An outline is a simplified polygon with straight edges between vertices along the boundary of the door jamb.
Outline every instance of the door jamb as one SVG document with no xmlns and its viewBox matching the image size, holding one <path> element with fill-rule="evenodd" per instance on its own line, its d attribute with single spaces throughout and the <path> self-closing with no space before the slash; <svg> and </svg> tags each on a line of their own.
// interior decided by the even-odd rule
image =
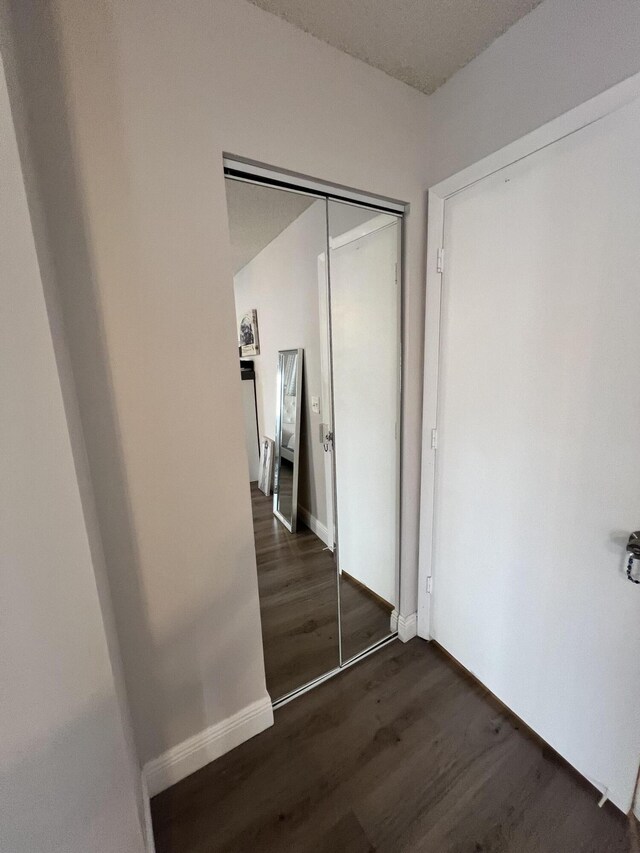
<svg viewBox="0 0 640 853">
<path fill-rule="evenodd" d="M 420 521 L 418 579 L 418 636 L 431 640 L 431 618 L 433 601 L 434 571 L 433 559 L 434 543 L 434 514 L 437 508 L 436 481 L 437 449 L 437 422 L 441 316 L 441 299 L 443 283 L 443 238 L 445 203 L 447 199 L 498 171 L 517 162 L 605 117 L 640 97 L 640 73 L 630 77 L 466 168 L 431 187 L 428 192 L 425 324 Z"/>
</svg>

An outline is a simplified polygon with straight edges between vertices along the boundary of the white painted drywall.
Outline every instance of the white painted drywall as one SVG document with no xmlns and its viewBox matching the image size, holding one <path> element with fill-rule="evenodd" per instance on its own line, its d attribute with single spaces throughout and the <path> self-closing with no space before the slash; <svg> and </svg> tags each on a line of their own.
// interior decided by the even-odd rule
<svg viewBox="0 0 640 853">
<path fill-rule="evenodd" d="M 33 133 L 38 137 L 37 184 L 44 200 L 91 469 L 140 756 L 143 762 L 261 699 L 265 690 L 247 464 L 243 437 L 231 261 L 222 167 L 223 151 L 412 203 L 407 243 L 405 456 L 404 501 L 410 511 L 403 527 L 406 613 L 415 610 L 422 339 L 424 197 L 421 185 L 425 131 L 424 96 L 242 1 L 109 0 L 103 4 L 56 0 L 50 22 L 44 4 L 14 0 L 12 13 L 30 35 L 20 44 L 24 63 L 37 78 L 29 94 Z"/>
<path fill-rule="evenodd" d="M 428 99 L 430 133 L 425 148 L 429 186 L 469 165 L 640 70 L 640 3 L 633 0 L 546 0 L 495 41 L 486 50 L 458 72 Z"/>
<path fill-rule="evenodd" d="M 332 343 L 335 456 L 339 567 L 393 606 L 397 606 L 396 562 L 397 546 L 397 500 L 398 486 L 396 420 L 398 393 L 398 293 L 396 285 L 396 266 L 398 258 L 398 223 L 393 216 L 385 227 L 330 250 L 331 336 Z M 334 205 L 329 204 L 329 222 L 333 219 Z"/>
<path fill-rule="evenodd" d="M 625 544 L 640 517 L 640 450 L 637 439 L 640 397 L 635 380 L 640 348 L 635 319 L 640 311 L 638 222 L 640 218 L 640 104 L 639 100 L 460 192 L 445 202 L 443 302 L 439 400 L 434 563 L 433 636 L 626 813 L 630 807 L 640 758 L 640 734 L 637 723 L 640 700 L 640 591 L 625 576 Z"/>
<path fill-rule="evenodd" d="M 2 616 L 0 623 L 0 684 L 0 849 L 17 853 L 131 853 L 144 850 L 143 834 L 136 806 L 136 795 L 106 639 L 39 270 L 3 70 L 0 63 L 0 281 L 0 396 L 2 400 L 0 420 L 0 484 L 0 549 Z"/>
<path fill-rule="evenodd" d="M 253 359 L 256 375 L 256 389 L 260 434 L 274 439 L 277 409 L 277 371 L 279 350 L 303 348 L 305 352 L 303 388 L 304 412 L 299 477 L 299 504 L 324 527 L 327 522 L 324 446 L 319 442 L 319 426 L 325 415 L 312 412 L 312 396 L 321 397 L 320 328 L 318 294 L 318 256 L 327 249 L 326 202 L 318 199 L 233 277 L 237 322 L 250 309 L 257 308 L 260 351 Z"/>
</svg>

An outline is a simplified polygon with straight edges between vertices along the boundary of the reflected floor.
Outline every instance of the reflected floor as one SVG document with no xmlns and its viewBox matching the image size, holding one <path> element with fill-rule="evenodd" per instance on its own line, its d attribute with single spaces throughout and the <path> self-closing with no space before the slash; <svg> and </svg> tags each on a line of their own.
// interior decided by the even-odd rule
<svg viewBox="0 0 640 853">
<path fill-rule="evenodd" d="M 299 521 L 298 533 L 292 534 L 273 516 L 272 498 L 265 496 L 252 482 L 251 489 L 267 688 L 273 701 L 339 665 L 336 574 L 333 557 L 321 540 Z M 358 653 L 389 634 L 389 614 L 387 609 L 356 585 L 343 582 L 341 594 L 342 603 L 343 641 L 346 658 Z"/>
<path fill-rule="evenodd" d="M 284 458 L 280 460 L 279 479 L 278 511 L 288 520 L 291 521 L 292 509 L 293 475 L 293 464 Z"/>
<path fill-rule="evenodd" d="M 390 634 L 391 615 L 393 608 L 362 588 L 357 582 L 343 573 L 341 577 L 340 598 L 342 629 L 342 651 L 344 660 L 347 661 L 386 637 Z"/>
</svg>

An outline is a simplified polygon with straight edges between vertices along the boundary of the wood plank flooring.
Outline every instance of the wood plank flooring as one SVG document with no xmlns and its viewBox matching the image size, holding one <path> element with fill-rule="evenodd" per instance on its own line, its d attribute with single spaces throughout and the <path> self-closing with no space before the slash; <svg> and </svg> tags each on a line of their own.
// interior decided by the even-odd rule
<svg viewBox="0 0 640 853">
<path fill-rule="evenodd" d="M 266 497 L 253 482 L 251 488 L 263 641 L 267 686 L 272 699 L 276 699 L 339 666 L 337 584 L 334 558 L 320 539 L 299 521 L 297 533 L 291 534 L 273 515 L 272 498 Z M 341 604 L 343 639 L 343 653 L 346 661 L 391 633 L 388 610 L 356 585 L 341 582 Z"/>
<path fill-rule="evenodd" d="M 483 688 L 453 664 L 436 646 L 416 639 L 405 645 L 395 642 L 279 710 L 274 726 L 152 800 L 157 853 L 269 853 L 275 851 L 358 853 L 532 853 L 636 853 L 632 824 L 609 803 L 600 810 L 596 791 L 552 751 L 526 732 Z"/>
</svg>

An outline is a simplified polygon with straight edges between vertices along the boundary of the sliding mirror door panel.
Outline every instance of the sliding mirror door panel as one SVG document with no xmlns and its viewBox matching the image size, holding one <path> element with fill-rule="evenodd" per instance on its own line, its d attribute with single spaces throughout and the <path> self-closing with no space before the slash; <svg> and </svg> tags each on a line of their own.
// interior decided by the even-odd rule
<svg viewBox="0 0 640 853">
<path fill-rule="evenodd" d="M 332 351 L 334 456 L 341 632 L 341 658 L 344 663 L 396 631 L 398 599 L 399 506 L 400 364 L 400 311 L 399 254 L 401 221 L 398 217 L 331 200 L 328 204 L 331 347 Z"/>
<path fill-rule="evenodd" d="M 273 702 L 336 669 L 340 664 L 336 567 L 334 557 L 326 545 L 334 522 L 327 519 L 327 491 L 332 492 L 332 481 L 319 435 L 324 416 L 322 404 L 327 373 L 321 362 L 321 344 L 326 338 L 326 321 L 321 325 L 318 292 L 318 259 L 327 253 L 326 198 L 228 178 L 226 185 L 234 270 L 234 286 L 240 359 L 250 359 L 255 379 L 256 411 L 263 465 L 259 480 L 268 487 L 265 495 L 255 482 L 250 483 L 267 687 Z"/>
</svg>

